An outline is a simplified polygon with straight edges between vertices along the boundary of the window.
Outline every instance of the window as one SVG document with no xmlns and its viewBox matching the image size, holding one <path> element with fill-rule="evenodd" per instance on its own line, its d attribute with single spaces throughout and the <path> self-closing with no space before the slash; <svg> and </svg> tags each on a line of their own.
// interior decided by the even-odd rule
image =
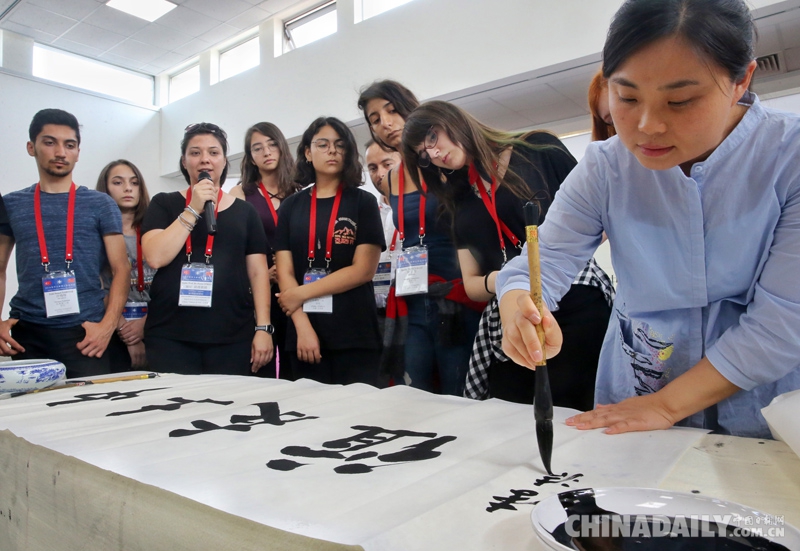
<svg viewBox="0 0 800 551">
<path fill-rule="evenodd" d="M 33 75 L 41 78 L 123 99 L 140 104 L 152 105 L 154 101 L 154 77 L 138 73 L 86 58 L 35 44 L 33 51 Z"/>
<path fill-rule="evenodd" d="M 337 13 L 335 0 L 331 0 L 293 18 L 284 23 L 285 52 L 304 46 L 321 38 L 334 34 L 337 30 Z"/>
<path fill-rule="evenodd" d="M 169 86 L 169 103 L 173 102 L 199 91 L 200 87 L 200 71 L 199 64 L 196 64 L 170 77 Z"/>
<path fill-rule="evenodd" d="M 219 81 L 223 80 L 240 73 L 248 69 L 258 66 L 260 62 L 260 44 L 258 35 L 225 51 L 220 53 L 219 60 Z"/>
<path fill-rule="evenodd" d="M 412 0 L 355 0 L 355 7 L 356 13 L 355 22 L 357 23 L 375 16 L 407 3 Z"/>
</svg>

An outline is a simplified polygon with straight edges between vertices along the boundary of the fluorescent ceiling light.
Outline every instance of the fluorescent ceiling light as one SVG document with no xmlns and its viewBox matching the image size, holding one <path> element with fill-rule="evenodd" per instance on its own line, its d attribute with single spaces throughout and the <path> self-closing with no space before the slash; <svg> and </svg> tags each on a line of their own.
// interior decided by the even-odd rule
<svg viewBox="0 0 800 551">
<path fill-rule="evenodd" d="M 105 4 L 108 6 L 148 21 L 152 22 L 161 17 L 178 6 L 166 0 L 110 0 Z"/>
</svg>

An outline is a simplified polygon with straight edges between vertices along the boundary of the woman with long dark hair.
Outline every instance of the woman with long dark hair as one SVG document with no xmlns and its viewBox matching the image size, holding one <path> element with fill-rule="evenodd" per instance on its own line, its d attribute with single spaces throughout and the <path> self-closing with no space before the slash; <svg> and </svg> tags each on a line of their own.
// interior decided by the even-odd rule
<svg viewBox="0 0 800 551">
<path fill-rule="evenodd" d="M 474 398 L 496 397 L 517 402 L 532 403 L 534 387 L 533 372 L 509 360 L 501 361 L 491 350 L 500 350 L 501 340 L 494 280 L 504 264 L 519 255 L 525 236 L 524 203 L 535 200 L 540 206 L 540 223 L 562 182 L 576 164 L 575 159 L 555 136 L 546 132 L 511 134 L 485 126 L 457 106 L 443 101 L 433 101 L 421 105 L 407 118 L 403 138 L 404 162 L 413 176 L 422 175 L 429 183 L 429 190 L 436 194 L 454 217 L 454 232 L 462 276 L 467 294 L 474 300 L 490 301 L 482 319 L 482 328 L 473 350 L 465 395 Z M 614 293 L 608 278 L 594 262 L 590 262 L 560 302 L 556 317 L 564 329 L 565 345 L 562 354 L 554 360 L 551 381 L 555 405 L 585 410 L 591 409 L 594 402 L 594 383 L 600 349 L 609 318 Z"/>
<path fill-rule="evenodd" d="M 456 395 L 463 393 L 470 353 L 484 304 L 473 301 L 465 294 L 452 235 L 452 215 L 441 208 L 437 196 L 428 192 L 425 182 L 417 178 L 418 186 L 407 168 L 402 166 L 387 175 L 394 223 L 398 231 L 395 258 L 395 284 L 389 295 L 382 367 L 396 382 L 427 390 Z M 394 80 L 377 81 L 362 90 L 358 102 L 374 140 L 388 149 L 399 151 L 406 119 L 419 104 L 412 92 Z M 401 315 L 407 307 L 407 316 Z"/>
<path fill-rule="evenodd" d="M 567 419 L 567 424 L 582 429 L 607 427 L 606 434 L 667 428 L 677 423 L 737 435 L 765 438 L 771 435 L 761 411 L 777 395 L 800 388 L 800 287 L 791 275 L 800 272 L 800 116 L 768 109 L 748 89 L 755 69 L 753 20 L 743 0 L 627 0 L 613 18 L 603 52 L 603 75 L 608 79 L 610 110 L 618 138 L 589 144 L 584 158 L 565 180 L 539 232 L 543 294 L 549 309 L 566 290 L 572 277 L 598 245 L 604 230 L 612 244 L 612 260 L 618 280 L 615 307 L 600 357 L 596 391 L 597 409 Z M 497 279 L 506 353 L 520 364 L 531 366 L 543 356 L 557 354 L 561 341 L 559 326 L 547 311 L 537 312 L 528 295 L 529 276 L 524 255 L 510 262 Z M 536 337 L 534 324 L 541 320 L 546 333 L 544 352 Z"/>
<path fill-rule="evenodd" d="M 148 363 L 153 371 L 189 374 L 223 374 L 244 375 L 257 371 L 273 357 L 268 274 L 266 259 L 267 243 L 262 224 L 255 209 L 249 203 L 234 198 L 222 190 L 228 169 L 226 132 L 212 123 L 198 123 L 187 127 L 182 140 L 179 167 L 187 182 L 186 190 L 156 195 L 151 202 L 142 225 L 144 255 L 149 264 L 158 270 L 152 282 L 150 307 L 145 329 Z M 208 202 L 214 211 L 213 221 L 202 214 Z"/>
<path fill-rule="evenodd" d="M 300 188 L 294 180 L 294 162 L 287 142 L 281 130 L 274 124 L 267 122 L 258 122 L 246 131 L 244 142 L 244 153 L 241 163 L 241 182 L 230 191 L 231 195 L 252 204 L 260 216 L 270 249 L 267 256 L 269 275 L 271 303 L 271 317 L 275 330 L 273 337 L 275 353 L 271 361 L 255 374 L 261 377 L 270 377 L 288 379 L 293 379 L 290 369 L 290 362 L 279 363 L 279 352 L 284 347 L 287 319 L 278 305 L 276 294 L 279 290 L 277 279 L 274 244 L 281 203 Z"/>
<path fill-rule="evenodd" d="M 319 117 L 306 129 L 297 150 L 296 183 L 307 187 L 283 201 L 275 245 L 278 280 L 280 286 L 279 305 L 290 319 L 285 347 L 292 363 L 293 373 L 297 378 L 310 378 L 324 383 L 345 384 L 357 382 L 377 385 L 380 344 L 377 313 L 372 284 L 381 251 L 385 246 L 380 216 L 375 196 L 359 188 L 364 181 L 356 143 L 351 131 L 342 121 L 332 117 Z"/>
<path fill-rule="evenodd" d="M 147 365 L 144 341 L 144 329 L 147 313 L 147 304 L 150 300 L 149 291 L 155 271 L 143 260 L 141 244 L 141 225 L 150 200 L 145 181 L 139 169 L 131 161 L 120 159 L 107 164 L 100 173 L 96 186 L 96 190 L 111 196 L 120 208 L 122 218 L 123 234 L 131 267 L 130 289 L 127 302 L 119 321 L 116 332 L 112 336 L 107 350 L 112 372 L 118 372 L 143 368 Z M 102 275 L 105 289 L 110 287 L 111 273 L 105 269 Z"/>
</svg>

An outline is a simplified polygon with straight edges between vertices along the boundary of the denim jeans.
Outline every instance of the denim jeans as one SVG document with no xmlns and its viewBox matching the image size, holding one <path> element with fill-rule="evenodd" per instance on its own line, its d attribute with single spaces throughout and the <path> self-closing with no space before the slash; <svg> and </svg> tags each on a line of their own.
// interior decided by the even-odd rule
<svg viewBox="0 0 800 551">
<path fill-rule="evenodd" d="M 453 346 L 445 346 L 440 342 L 439 335 L 440 318 L 438 305 L 426 295 L 415 295 L 405 297 L 408 308 L 408 330 L 405 349 L 405 360 L 406 382 L 410 386 L 428 391 L 438 391 L 442 394 L 462 396 L 464 388 L 469 359 L 481 314 L 467 307 L 463 307 L 463 333 L 461 342 Z M 438 373 L 438 389 L 435 383 L 434 373 Z"/>
</svg>

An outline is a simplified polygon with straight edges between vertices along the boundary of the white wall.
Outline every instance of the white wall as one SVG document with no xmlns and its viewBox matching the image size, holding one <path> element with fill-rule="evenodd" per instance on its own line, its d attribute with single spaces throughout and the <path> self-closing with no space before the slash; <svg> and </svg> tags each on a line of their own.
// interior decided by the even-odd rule
<svg viewBox="0 0 800 551">
<path fill-rule="evenodd" d="M 228 132 L 233 153 L 241 152 L 243 132 L 255 121 L 268 120 L 278 125 L 288 137 L 299 135 L 315 117 L 330 114 L 347 122 L 362 119 L 356 105 L 359 88 L 377 79 L 393 78 L 405 84 L 421 99 L 439 96 L 597 53 L 601 50 L 610 18 L 620 4 L 620 0 L 571 0 L 560 2 L 544 0 L 417 0 L 357 24 L 353 24 L 353 0 L 338 0 L 338 30 L 336 34 L 275 58 L 271 50 L 280 26 L 271 21 L 261 26 L 262 53 L 260 66 L 212 86 L 163 108 L 162 174 L 174 173 L 182 131 L 186 125 L 203 120 L 219 124 Z"/>
</svg>

